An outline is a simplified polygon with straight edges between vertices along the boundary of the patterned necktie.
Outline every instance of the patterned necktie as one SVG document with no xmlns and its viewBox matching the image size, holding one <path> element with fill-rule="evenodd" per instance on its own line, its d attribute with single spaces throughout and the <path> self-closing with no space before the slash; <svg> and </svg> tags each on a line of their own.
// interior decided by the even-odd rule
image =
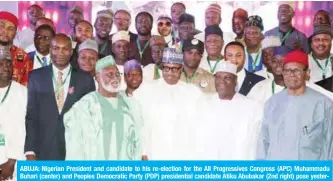
<svg viewBox="0 0 333 181">
<path fill-rule="evenodd" d="M 44 66 L 42 67 L 47 66 L 47 58 L 46 57 L 42 57 L 42 61 L 43 65 L 41 66 Z"/>
<path fill-rule="evenodd" d="M 57 105 L 59 112 L 59 114 L 62 110 L 64 103 L 64 91 L 62 78 L 63 74 L 60 70 L 58 73 L 56 85 L 56 99 Z"/>
</svg>

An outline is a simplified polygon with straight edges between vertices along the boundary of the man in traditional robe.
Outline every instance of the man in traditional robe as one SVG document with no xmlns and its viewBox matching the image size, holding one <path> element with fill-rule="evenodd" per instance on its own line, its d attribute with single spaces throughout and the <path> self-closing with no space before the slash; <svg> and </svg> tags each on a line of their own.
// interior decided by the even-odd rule
<svg viewBox="0 0 333 181">
<path fill-rule="evenodd" d="M 183 160 L 190 159 L 191 146 L 190 141 L 192 137 L 190 136 L 188 126 L 192 124 L 195 116 L 195 112 L 194 107 L 198 98 L 202 95 L 202 91 L 194 85 L 183 82 L 179 80 L 183 69 L 183 54 L 175 49 L 173 48 L 165 48 L 163 53 L 162 68 L 162 78 L 149 83 L 143 83 L 133 94 L 133 98 L 139 100 L 142 106 L 143 118 L 145 122 L 144 135 L 144 149 L 143 155 L 150 160 Z"/>
<path fill-rule="evenodd" d="M 329 98 L 306 86 L 306 80 L 310 73 L 308 66 L 308 55 L 299 50 L 296 50 L 289 53 L 285 56 L 285 60 L 283 64 L 283 78 L 287 89 L 274 95 L 266 102 L 264 110 L 264 116 L 257 151 L 257 159 L 272 160 L 332 160 L 333 156 L 333 150 L 332 146 L 333 138 L 333 103 Z"/>
<path fill-rule="evenodd" d="M 142 128 L 143 124 L 139 105 L 133 100 L 126 97 L 119 93 L 120 83 L 121 79 L 119 71 L 112 56 L 107 56 L 97 62 L 96 67 L 96 77 L 99 84 L 98 90 L 90 93 L 85 96 L 72 107 L 64 116 L 65 133 L 66 143 L 66 160 L 140 160 L 142 155 L 141 140 Z"/>
<path fill-rule="evenodd" d="M 225 51 L 225 61 L 229 61 L 237 66 L 237 82 L 236 91 L 245 96 L 249 93 L 253 86 L 257 84 L 259 82 L 266 79 L 262 77 L 253 73 L 247 71 L 243 66 L 244 66 L 245 58 L 245 53 L 244 46 L 240 43 L 236 41 L 232 42 L 231 42 L 226 46 Z"/>
<path fill-rule="evenodd" d="M 294 18 L 295 13 L 293 9 L 290 5 L 286 4 L 281 4 L 278 9 L 278 15 L 277 15 L 279 23 L 278 27 L 276 27 L 272 29 L 265 32 L 264 36 L 279 36 L 282 44 L 280 45 L 284 45 L 289 47 L 293 49 L 299 49 L 307 53 L 309 53 L 309 47 L 307 38 L 305 34 L 294 27 L 293 28 L 292 22 L 293 16 Z"/>
<path fill-rule="evenodd" d="M 256 146 L 263 108 L 257 103 L 236 92 L 235 88 L 237 84 L 237 66 L 227 61 L 221 61 L 217 66 L 215 76 L 215 85 L 217 93 L 208 96 L 202 99 L 198 105 L 197 111 L 198 113 L 194 129 L 195 131 L 195 159 L 214 160 L 251 160 L 255 159 Z"/>
<path fill-rule="evenodd" d="M 13 72 L 13 64 L 11 58 L 10 51 L 9 47 L 0 47 L 0 170 L 1 168 L 0 179 L 3 180 L 8 180 L 14 177 L 14 180 L 16 180 L 15 167 L 16 161 L 19 160 L 24 159 L 24 155 L 23 153 L 24 149 L 25 129 L 25 119 L 27 100 L 27 89 L 22 85 L 12 80 Z"/>
<path fill-rule="evenodd" d="M 307 56 L 309 56 L 309 69 L 311 70 L 310 75 L 310 81 L 313 82 L 317 82 L 327 78 L 333 75 L 332 66 L 333 57 L 331 53 L 330 52 L 332 44 L 332 28 L 330 24 L 319 24 L 315 26 L 314 25 L 314 30 L 313 34 L 309 37 L 309 41 L 311 46 L 311 53 Z"/>
<path fill-rule="evenodd" d="M 140 63 L 136 60 L 133 60 L 135 59 L 127 61 L 124 65 L 124 79 L 127 85 L 127 87 L 125 91 L 126 96 L 128 97 L 132 97 L 133 93 L 136 89 L 138 89 L 142 82 L 143 78 L 142 71 L 142 67 Z"/>
<path fill-rule="evenodd" d="M 166 46 L 166 44 L 165 39 L 161 36 L 160 36 L 155 35 L 151 37 L 150 42 L 151 50 L 153 61 L 154 63 L 149 64 L 144 67 L 143 69 L 143 73 L 144 81 L 150 81 L 155 80 L 161 78 L 162 72 L 162 64 L 163 50 Z"/>
<path fill-rule="evenodd" d="M 200 62 L 204 51 L 204 44 L 203 42 L 199 40 L 194 38 L 195 39 L 189 39 L 184 41 L 183 49 L 184 65 L 184 69 L 180 79 L 181 80 L 187 83 L 196 85 L 201 90 L 205 93 L 212 93 L 216 92 L 214 82 L 214 78 L 212 74 L 205 70 L 199 67 Z"/>
</svg>

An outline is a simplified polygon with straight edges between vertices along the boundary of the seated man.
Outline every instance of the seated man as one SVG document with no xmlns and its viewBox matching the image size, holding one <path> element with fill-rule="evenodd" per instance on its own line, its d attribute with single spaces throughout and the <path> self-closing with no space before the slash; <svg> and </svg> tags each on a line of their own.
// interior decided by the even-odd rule
<svg viewBox="0 0 333 181">
<path fill-rule="evenodd" d="M 66 146 L 66 160 L 136 160 L 141 159 L 142 152 L 141 147 L 141 128 L 143 124 L 140 113 L 140 108 L 136 102 L 119 93 L 120 89 L 119 85 L 121 79 L 119 71 L 112 56 L 107 56 L 97 62 L 96 67 L 96 76 L 99 86 L 97 91 L 89 93 L 79 101 L 64 115 L 64 119 Z"/>
</svg>

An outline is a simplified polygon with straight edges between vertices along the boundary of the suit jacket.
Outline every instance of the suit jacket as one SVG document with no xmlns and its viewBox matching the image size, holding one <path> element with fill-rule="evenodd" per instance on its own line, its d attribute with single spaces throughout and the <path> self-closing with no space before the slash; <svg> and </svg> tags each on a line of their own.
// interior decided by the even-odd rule
<svg viewBox="0 0 333 181">
<path fill-rule="evenodd" d="M 324 79 L 318 82 L 316 82 L 316 84 L 327 90 L 331 92 L 333 92 L 333 76 L 330 77 L 325 79 Z"/>
<path fill-rule="evenodd" d="M 70 63 L 73 67 L 74 68 L 78 70 L 81 68 L 79 68 L 78 59 L 78 50 L 80 45 L 81 44 L 77 43 L 75 48 L 73 49 L 73 53 L 70 60 Z"/>
<path fill-rule="evenodd" d="M 33 52 L 29 52 L 28 55 L 28 56 L 32 62 L 33 65 L 34 63 L 34 59 L 36 52 L 37 51 L 31 51 Z"/>
<path fill-rule="evenodd" d="M 30 74 L 28 86 L 28 101 L 26 119 L 26 135 L 24 152 L 33 151 L 36 155 L 37 160 L 65 160 L 65 143 L 64 132 L 63 115 L 71 108 L 73 104 L 86 94 L 95 90 L 95 86 L 93 78 L 89 74 L 74 68 L 72 70 L 69 88 L 74 87 L 74 92 L 70 94 L 68 92 L 62 112 L 60 114 L 57 107 L 52 77 L 52 65 L 51 65 L 32 71 Z"/>
<path fill-rule="evenodd" d="M 239 93 L 245 96 L 249 93 L 253 86 L 259 82 L 265 79 L 265 78 L 255 74 L 247 71 L 246 69 L 245 72 L 246 75 L 242 85 L 239 91 Z"/>
</svg>

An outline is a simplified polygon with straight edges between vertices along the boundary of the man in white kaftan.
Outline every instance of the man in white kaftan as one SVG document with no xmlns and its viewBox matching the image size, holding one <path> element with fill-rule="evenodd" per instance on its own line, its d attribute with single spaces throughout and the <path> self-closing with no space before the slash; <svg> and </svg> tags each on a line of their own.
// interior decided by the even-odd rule
<svg viewBox="0 0 333 181">
<path fill-rule="evenodd" d="M 165 48 L 163 54 L 162 78 L 149 83 L 143 83 L 133 94 L 133 98 L 139 100 L 142 106 L 143 114 L 143 119 L 145 120 L 144 137 L 144 150 L 143 154 L 150 160 L 186 160 L 191 159 L 190 155 L 193 151 L 190 142 L 191 138 L 190 133 L 190 127 L 194 122 L 194 108 L 196 101 L 203 93 L 195 85 L 187 84 L 179 80 L 183 67 L 183 57 L 182 53 L 173 48 Z"/>
<path fill-rule="evenodd" d="M 143 125 L 140 108 L 138 103 L 124 95 L 119 93 L 120 87 L 119 87 L 121 78 L 119 71 L 112 56 L 107 56 L 97 62 L 96 67 L 96 77 L 99 84 L 99 91 L 91 92 L 85 96 L 73 106 L 69 112 L 65 114 L 64 118 L 66 145 L 66 160 L 140 160 L 142 155 L 141 142 L 141 129 Z"/>
<path fill-rule="evenodd" d="M 9 48 L 4 47 L 0 47 L 0 169 L 2 170 L 0 175 L 0 179 L 7 180 L 16 180 L 16 161 L 19 160 L 25 159 L 24 155 L 25 127 L 25 120 L 27 101 L 27 88 L 12 80 L 13 70 L 13 66 L 12 61 L 10 56 L 10 52 Z"/>
<path fill-rule="evenodd" d="M 201 100 L 197 110 L 199 112 L 195 126 L 195 140 L 194 138 L 196 152 L 195 159 L 204 160 L 251 160 L 255 159 L 256 145 L 260 125 L 260 121 L 262 117 L 262 107 L 255 102 L 236 92 L 235 89 L 237 82 L 237 66 L 228 62 L 224 61 L 218 63 L 215 76 L 215 85 L 218 93 L 206 97 Z"/>
</svg>

